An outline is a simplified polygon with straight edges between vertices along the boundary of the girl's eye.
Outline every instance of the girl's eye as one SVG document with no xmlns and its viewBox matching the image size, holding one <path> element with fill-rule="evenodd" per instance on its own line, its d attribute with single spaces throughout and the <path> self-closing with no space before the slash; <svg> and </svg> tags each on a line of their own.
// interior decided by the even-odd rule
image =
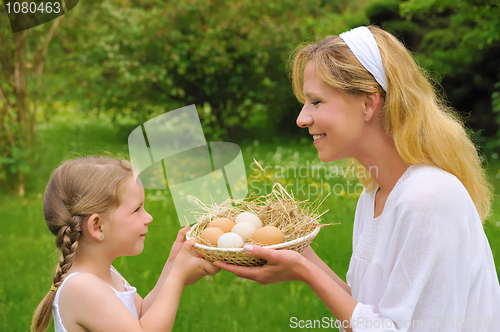
<svg viewBox="0 0 500 332">
<path fill-rule="evenodd" d="M 317 106 L 320 102 L 321 101 L 315 101 L 311 103 L 313 106 Z"/>
<path fill-rule="evenodd" d="M 141 207 L 139 207 L 133 212 L 138 212 L 139 211 Z"/>
</svg>

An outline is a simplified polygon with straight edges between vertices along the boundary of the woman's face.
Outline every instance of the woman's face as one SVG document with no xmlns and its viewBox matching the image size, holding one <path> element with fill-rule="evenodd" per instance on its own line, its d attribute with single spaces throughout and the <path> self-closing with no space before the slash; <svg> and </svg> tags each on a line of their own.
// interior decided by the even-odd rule
<svg viewBox="0 0 500 332">
<path fill-rule="evenodd" d="M 306 98 L 305 103 L 297 119 L 297 125 L 302 128 L 307 127 L 314 140 L 314 144 L 318 150 L 318 157 L 324 162 L 328 162 L 351 157 L 356 158 L 363 135 L 363 131 L 365 124 L 365 98 L 348 95 L 332 88 L 319 78 L 316 73 L 314 63 L 310 60 L 306 66 L 304 72 L 304 79 L 303 92 Z"/>
</svg>

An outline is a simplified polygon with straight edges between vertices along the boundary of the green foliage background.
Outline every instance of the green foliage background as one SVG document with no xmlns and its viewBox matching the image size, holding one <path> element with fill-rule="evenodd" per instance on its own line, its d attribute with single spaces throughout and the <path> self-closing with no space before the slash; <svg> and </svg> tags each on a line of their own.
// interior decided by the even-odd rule
<svg viewBox="0 0 500 332">
<path fill-rule="evenodd" d="M 500 179 L 498 115 L 500 111 L 500 10 L 497 0 L 357 0 L 353 1 L 231 0 L 83 0 L 63 17 L 48 45 L 42 75 L 38 73 L 42 47 L 55 22 L 25 31 L 22 67 L 26 72 L 26 101 L 35 124 L 31 147 L 22 131 L 30 126 L 22 122 L 19 115 L 20 95 L 16 93 L 14 78 L 17 45 L 9 25 L 3 4 L 0 0 L 0 88 L 7 97 L 0 101 L 0 258 L 0 331 L 27 331 L 33 311 L 47 290 L 58 259 L 52 237 L 44 224 L 41 206 L 44 189 L 52 171 L 64 157 L 109 152 L 127 153 L 127 137 L 131 130 L 148 119 L 185 105 L 196 104 L 207 141 L 230 141 L 241 145 L 247 167 L 254 157 L 264 165 L 300 166 L 319 161 L 308 134 L 294 124 L 301 107 L 293 96 L 288 72 L 289 56 L 299 44 L 339 33 L 360 25 L 377 24 L 401 38 L 423 67 L 430 71 L 443 95 L 465 118 L 484 158 L 490 179 L 498 189 Z M 262 286 L 223 273 L 207 279 L 185 289 L 174 331 L 287 331 L 290 317 L 318 319 L 332 315 L 310 289 L 299 282 Z M 147 208 L 154 217 L 144 253 L 139 256 L 118 259 L 116 266 L 143 295 L 153 287 L 179 226 L 171 198 L 167 192 L 146 191 Z M 324 202 L 326 223 L 342 222 L 322 230 L 316 241 L 318 254 L 341 276 L 345 277 L 351 252 L 352 222 L 357 198 L 349 195 L 332 195 Z M 485 227 L 496 262 L 500 267 L 500 201 L 495 197 L 492 215 Z M 24 175 L 25 196 L 16 196 L 19 174 Z M 15 149 L 7 144 L 9 131 L 15 136 Z M 307 183 L 311 187 L 321 179 L 312 179 Z M 331 184 L 345 181 L 339 178 L 329 180 Z M 292 183 L 294 178 L 278 180 Z M 247 168 L 248 177 L 255 175 Z"/>
<path fill-rule="evenodd" d="M 107 113 L 125 138 L 132 128 L 152 117 L 188 104 L 196 104 L 207 138 L 211 140 L 251 141 L 256 138 L 275 140 L 290 137 L 305 136 L 290 119 L 298 114 L 300 105 L 293 96 L 288 75 L 289 57 L 298 45 L 341 32 L 360 25 L 377 24 L 400 37 L 421 63 L 436 79 L 436 86 L 467 121 L 488 158 L 498 158 L 499 140 L 497 113 L 500 109 L 500 9 L 497 0 L 344 0 L 299 2 L 290 0 L 180 0 L 170 1 L 148 0 L 83 0 L 63 17 L 48 46 L 44 58 L 40 49 L 54 22 L 25 31 L 26 46 L 23 50 L 27 87 L 28 104 L 39 122 L 46 122 L 56 115 L 58 107 L 72 107 L 85 114 Z M 19 144 L 15 149 L 0 148 L 0 183 L 13 189 L 21 173 L 28 175 L 30 168 L 39 157 L 25 141 L 37 139 L 23 132 L 23 120 L 18 125 L 0 112 L 0 120 L 12 129 Z M 23 105 L 15 91 L 14 70 L 16 55 L 16 40 L 11 32 L 3 4 L 0 0 L 0 86 L 14 112 Z M 44 59 L 43 74 L 37 74 L 41 57 Z M 7 134 L 0 132 L 0 144 L 7 141 Z M 7 103 L 0 99 L 0 107 Z"/>
<path fill-rule="evenodd" d="M 0 203 L 0 331 L 12 332 L 27 331 L 33 311 L 49 289 L 60 255 L 54 245 L 55 238 L 48 230 L 43 219 L 42 208 L 43 192 L 51 172 L 64 157 L 109 152 L 127 155 L 127 145 L 121 140 L 118 129 L 108 120 L 98 116 L 82 117 L 77 112 L 60 112 L 49 125 L 40 125 L 37 148 L 44 151 L 39 164 L 33 171 L 32 183 L 33 189 L 24 197 L 2 195 Z M 214 277 L 206 277 L 196 284 L 184 289 L 173 331 L 294 331 L 290 326 L 291 316 L 303 320 L 321 320 L 325 317 L 333 318 L 328 309 L 305 284 L 296 282 L 281 283 L 263 286 L 237 277 L 227 272 L 222 272 Z M 342 177 L 327 178 L 322 174 L 313 175 L 311 169 L 313 165 L 331 167 L 343 165 L 339 163 L 324 164 L 318 160 L 316 149 L 309 140 L 296 140 L 281 144 L 256 142 L 240 145 L 247 168 L 250 189 L 263 194 L 269 189 L 270 181 L 249 166 L 254 158 L 264 166 L 302 169 L 302 174 L 309 174 L 308 178 L 300 177 L 306 184 L 305 192 L 298 192 L 297 180 L 291 172 L 286 176 L 274 174 L 274 181 L 289 184 L 298 199 L 326 199 L 322 205 L 322 211 L 329 209 L 321 222 L 337 224 L 322 229 L 312 245 L 320 257 L 340 276 L 345 279 L 352 249 L 352 229 L 357 196 L 346 193 L 332 194 L 326 198 L 328 191 L 318 189 L 327 182 L 332 187 L 336 184 L 347 185 Z M 145 208 L 155 218 L 150 225 L 143 253 L 137 256 L 118 258 L 113 265 L 137 288 L 140 295 L 145 296 L 155 285 L 180 226 L 175 211 L 171 195 L 167 191 L 145 190 L 146 201 Z M 500 199 L 495 198 L 493 205 L 493 214 L 485 225 L 485 231 L 490 243 L 499 275 L 500 273 Z M 488 174 L 498 194 L 500 188 L 500 163 L 493 163 L 490 167 Z"/>
</svg>

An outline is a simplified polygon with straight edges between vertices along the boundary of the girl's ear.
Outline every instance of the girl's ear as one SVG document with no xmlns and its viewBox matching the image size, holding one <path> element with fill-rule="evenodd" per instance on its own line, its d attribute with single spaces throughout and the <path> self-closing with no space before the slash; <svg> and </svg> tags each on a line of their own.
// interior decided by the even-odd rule
<svg viewBox="0 0 500 332">
<path fill-rule="evenodd" d="M 104 235 L 103 218 L 98 214 L 94 214 L 89 217 L 89 218 L 86 224 L 86 227 L 90 237 L 100 241 L 103 239 Z"/>
<path fill-rule="evenodd" d="M 383 105 L 383 101 L 379 93 L 370 93 L 365 95 L 365 121 L 370 121 L 377 112 L 381 109 Z"/>
</svg>

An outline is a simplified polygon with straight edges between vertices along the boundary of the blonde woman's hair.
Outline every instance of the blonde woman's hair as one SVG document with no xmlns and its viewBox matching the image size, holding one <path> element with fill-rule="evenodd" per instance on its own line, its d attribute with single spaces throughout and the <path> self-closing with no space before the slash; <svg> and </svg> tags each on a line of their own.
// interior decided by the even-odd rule
<svg viewBox="0 0 500 332">
<path fill-rule="evenodd" d="M 388 84 L 386 93 L 370 73 L 364 68 L 341 38 L 337 36 L 328 37 L 316 43 L 298 47 L 294 55 L 292 71 L 292 82 L 294 93 L 298 100 L 304 104 L 305 100 L 303 93 L 304 69 L 308 61 L 314 62 L 317 75 L 330 87 L 352 95 L 367 93 L 380 93 L 385 100 L 382 116 L 382 121 L 386 132 L 393 140 L 399 154 L 407 165 L 422 164 L 434 165 L 456 176 L 466 188 L 474 203 L 483 222 L 489 215 L 492 187 L 486 179 L 476 147 L 467 134 L 463 122 L 457 113 L 447 106 L 435 90 L 427 73 L 417 65 L 412 55 L 396 37 L 375 26 L 368 26 L 379 48 Z M 373 191 L 377 186 L 375 179 L 369 175 L 365 177 L 359 177 L 359 181 L 364 185 L 367 191 Z M 348 160 L 348 164 L 358 167 L 364 167 L 354 160 Z M 359 173 L 370 174 L 366 171 Z"/>
<path fill-rule="evenodd" d="M 93 214 L 104 216 L 116 209 L 120 204 L 120 196 L 124 189 L 126 182 L 133 174 L 130 163 L 125 160 L 120 160 L 104 157 L 95 157 L 91 156 L 66 161 L 60 164 L 53 172 L 46 189 L 43 201 L 43 212 L 46 223 L 49 229 L 56 237 L 56 247 L 62 251 L 52 283 L 52 287 L 59 287 L 63 281 L 72 265 L 74 256 L 77 249 L 83 223 Z M 36 309 L 32 320 L 31 331 L 38 332 L 46 330 L 50 322 L 52 307 L 56 291 L 50 290 Z"/>
</svg>

